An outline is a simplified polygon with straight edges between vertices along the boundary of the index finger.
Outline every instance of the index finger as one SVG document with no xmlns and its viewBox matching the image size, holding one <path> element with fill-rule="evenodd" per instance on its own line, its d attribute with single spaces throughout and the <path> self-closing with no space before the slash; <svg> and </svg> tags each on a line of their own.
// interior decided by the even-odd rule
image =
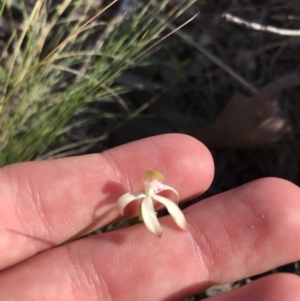
<svg viewBox="0 0 300 301">
<path fill-rule="evenodd" d="M 213 163 L 210 153 L 203 144 L 191 137 L 178 134 L 168 134 L 145 139 L 115 148 L 103 153 L 48 161 L 22 163 L 5 167 L 0 170 L 0 229 L 1 233 L 0 254 L 0 269 L 6 268 L 39 252 L 54 246 L 75 233 L 88 224 L 95 218 L 95 212 L 101 214 L 114 204 L 119 196 L 127 191 L 140 191 L 142 176 L 147 169 L 158 169 L 166 175 L 166 184 L 170 185 L 177 189 L 182 200 L 188 199 L 205 191 L 210 185 L 213 175 Z M 115 219 L 118 214 L 112 214 L 106 223 Z"/>
</svg>

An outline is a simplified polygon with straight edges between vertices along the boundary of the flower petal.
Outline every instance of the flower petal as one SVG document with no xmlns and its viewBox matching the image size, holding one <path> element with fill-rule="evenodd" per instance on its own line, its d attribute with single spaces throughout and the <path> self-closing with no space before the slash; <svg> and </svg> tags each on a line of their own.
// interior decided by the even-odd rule
<svg viewBox="0 0 300 301">
<path fill-rule="evenodd" d="M 154 195 L 151 197 L 165 206 L 177 225 L 183 230 L 187 231 L 188 229 L 186 220 L 183 213 L 177 204 L 176 204 L 171 200 L 161 196 L 157 195 Z"/>
<path fill-rule="evenodd" d="M 174 192 L 174 193 L 177 197 L 177 202 L 179 199 L 179 195 L 177 191 L 173 188 L 170 186 L 163 184 L 164 188 L 159 192 L 164 191 L 165 191 L 169 190 L 173 192 Z"/>
<path fill-rule="evenodd" d="M 179 195 L 177 191 L 173 188 L 167 185 L 166 185 L 159 181 L 155 179 L 154 179 L 149 182 L 144 182 L 145 189 L 145 193 L 151 195 L 157 194 L 163 191 L 171 190 L 177 197 L 177 199 L 179 199 Z"/>
<path fill-rule="evenodd" d="M 140 193 L 128 192 L 121 196 L 117 201 L 117 206 L 121 214 L 123 215 L 124 208 L 131 202 L 138 199 L 146 197 L 144 193 Z"/>
<path fill-rule="evenodd" d="M 143 200 L 141 204 L 141 209 L 144 222 L 149 231 L 150 231 L 158 236 L 161 236 L 162 232 L 162 229 L 160 225 L 157 217 L 154 208 L 153 202 L 150 196 L 146 196 Z"/>
</svg>

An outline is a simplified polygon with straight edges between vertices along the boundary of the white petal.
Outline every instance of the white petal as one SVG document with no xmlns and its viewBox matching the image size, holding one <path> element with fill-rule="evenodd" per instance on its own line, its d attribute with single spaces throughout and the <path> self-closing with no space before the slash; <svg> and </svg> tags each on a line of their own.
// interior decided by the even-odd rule
<svg viewBox="0 0 300 301">
<path fill-rule="evenodd" d="M 154 195 L 151 197 L 165 206 L 172 217 L 178 226 L 183 230 L 187 231 L 188 227 L 187 228 L 187 223 L 183 213 L 179 207 L 171 200 L 161 196 L 157 195 Z"/>
<path fill-rule="evenodd" d="M 177 197 L 177 200 L 179 200 L 179 195 L 177 191 L 173 188 L 169 186 L 164 184 L 164 186 L 163 190 L 160 191 L 164 191 L 169 190 L 173 192 L 174 192 Z"/>
<path fill-rule="evenodd" d="M 142 193 L 138 193 L 128 192 L 121 196 L 117 201 L 117 206 L 121 214 L 123 214 L 124 208 L 131 202 L 138 199 L 146 197 L 144 196 L 146 195 Z"/>
<path fill-rule="evenodd" d="M 150 196 L 146 196 L 142 202 L 141 205 L 141 209 L 144 222 L 149 231 L 159 236 L 161 236 L 162 232 L 162 230 L 155 212 L 153 202 Z"/>
<path fill-rule="evenodd" d="M 149 182 L 146 182 L 144 183 L 145 187 L 145 193 L 151 195 L 160 193 L 160 192 L 169 190 L 173 192 L 174 192 L 178 199 L 179 199 L 179 195 L 177 191 L 173 188 L 167 185 L 166 185 L 159 181 L 155 179 L 154 179 Z"/>
</svg>

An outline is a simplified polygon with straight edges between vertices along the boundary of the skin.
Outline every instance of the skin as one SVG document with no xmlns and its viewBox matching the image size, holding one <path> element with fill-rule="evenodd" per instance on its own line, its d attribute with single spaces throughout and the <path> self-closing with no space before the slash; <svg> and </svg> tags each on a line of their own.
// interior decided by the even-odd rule
<svg viewBox="0 0 300 301">
<path fill-rule="evenodd" d="M 299 259 L 300 255 L 299 241 L 300 233 L 300 188 L 284 180 L 273 178 L 261 179 L 210 198 L 188 208 L 184 211 L 189 227 L 189 232 L 180 231 L 169 216 L 160 219 L 164 233 L 160 239 L 148 231 L 143 224 L 75 241 L 60 247 L 54 247 L 71 236 L 114 205 L 118 197 L 128 191 L 140 191 L 143 173 L 150 168 L 160 170 L 166 177 L 165 183 L 177 189 L 183 202 L 202 193 L 211 185 L 215 168 L 211 155 L 204 145 L 192 138 L 184 135 L 168 134 L 141 140 L 98 154 L 42 162 L 31 162 L 12 165 L 0 169 L 0 300 L 39 300 L 76 301 L 89 300 L 114 301 L 139 300 L 176 301 L 200 291 L 212 285 L 230 282 L 262 272 Z M 237 290 L 209 299 L 213 301 L 255 300 L 260 301 L 299 300 L 300 279 L 296 275 L 280 274 L 263 278 Z M 136 214 L 139 204 L 130 204 L 125 216 Z M 100 226 L 121 218 L 114 211 Z"/>
</svg>

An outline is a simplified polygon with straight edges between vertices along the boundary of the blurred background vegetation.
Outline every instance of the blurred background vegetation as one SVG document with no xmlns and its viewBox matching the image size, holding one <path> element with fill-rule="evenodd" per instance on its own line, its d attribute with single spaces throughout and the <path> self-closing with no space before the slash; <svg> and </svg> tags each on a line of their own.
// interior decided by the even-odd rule
<svg viewBox="0 0 300 301">
<path fill-rule="evenodd" d="M 24 1 L 8 0 L 0 3 L 0 166 L 20 161 L 56 158 L 79 154 L 98 152 L 132 141 L 149 136 L 171 132 L 185 133 L 193 136 L 205 143 L 214 156 L 216 171 L 214 182 L 208 191 L 196 200 L 192 200 L 188 205 L 210 196 L 262 177 L 273 176 L 284 178 L 299 185 L 300 146 L 299 142 L 300 84 L 299 69 L 300 61 L 300 4 L 294 0 L 198 0 L 190 1 L 170 0 L 145 2 L 141 0 L 121 0 L 117 2 L 100 0 L 72 0 Z M 252 277 L 233 284 L 212 289 L 189 299 L 194 300 L 233 288 L 256 279 Z M 263 25 L 259 31 L 225 19 L 224 14 L 229 14 L 250 23 Z M 294 263 L 270 272 L 283 271 L 299 273 L 299 263 Z M 296 34 L 282 35 L 281 31 L 286 29 Z M 264 26 L 280 29 L 278 33 L 270 31 Z"/>
</svg>

